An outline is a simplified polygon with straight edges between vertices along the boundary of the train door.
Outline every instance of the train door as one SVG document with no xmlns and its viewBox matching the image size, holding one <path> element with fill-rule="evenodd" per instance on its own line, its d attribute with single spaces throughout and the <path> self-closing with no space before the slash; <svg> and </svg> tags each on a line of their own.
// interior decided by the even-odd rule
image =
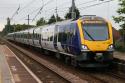
<svg viewBox="0 0 125 83">
<path fill-rule="evenodd" d="M 65 51 L 68 53 L 70 53 L 71 41 L 71 37 L 70 32 L 71 34 L 70 29 L 70 25 L 66 25 L 65 31 L 66 39 Z"/>
<path fill-rule="evenodd" d="M 56 25 L 54 31 L 54 39 L 53 44 L 54 42 L 54 47 L 57 51 L 58 49 L 57 45 L 58 37 L 58 27 L 60 26 Z"/>
<path fill-rule="evenodd" d="M 42 37 L 43 39 L 42 32 L 42 28 L 40 28 L 40 33 L 39 31 L 40 35 L 40 42 L 39 40 L 41 48 L 43 47 L 42 44 Z"/>
<path fill-rule="evenodd" d="M 73 52 L 74 45 L 73 45 L 75 33 L 75 28 L 73 23 L 72 22 L 69 26 L 68 24 L 69 30 L 68 28 L 69 32 L 69 33 L 67 37 L 68 37 L 67 40 L 68 38 L 67 42 L 68 46 L 68 52 L 71 53 Z"/>
<path fill-rule="evenodd" d="M 59 26 L 58 27 L 58 34 L 57 45 L 58 49 L 60 52 L 64 52 L 62 45 L 62 41 L 63 29 L 65 27 Z"/>
<path fill-rule="evenodd" d="M 53 43 L 54 37 L 55 26 L 49 26 L 48 29 L 49 34 L 48 35 L 49 43 L 48 41 L 48 46 L 50 50 L 56 49 L 55 48 Z M 55 43 L 56 43 L 56 42 L 55 41 Z"/>
</svg>

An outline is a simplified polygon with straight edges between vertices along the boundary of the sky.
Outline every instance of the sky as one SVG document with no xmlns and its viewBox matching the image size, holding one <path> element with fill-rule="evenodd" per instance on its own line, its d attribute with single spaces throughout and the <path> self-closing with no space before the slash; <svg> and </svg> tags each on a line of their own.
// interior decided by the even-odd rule
<svg viewBox="0 0 125 83">
<path fill-rule="evenodd" d="M 35 25 L 37 20 L 38 20 L 42 17 L 43 17 L 47 20 L 52 16 L 50 15 L 55 14 L 56 11 L 55 10 L 57 6 L 57 13 L 58 13 L 60 17 L 64 18 L 65 14 L 67 13 L 69 8 L 71 5 L 72 0 L 0 0 L 0 30 L 1 32 L 7 22 L 6 21 L 8 17 L 11 18 L 12 18 L 11 23 L 12 24 L 27 24 L 27 20 L 28 16 L 29 13 L 30 19 L 33 19 L 36 15 L 41 7 L 44 5 L 43 10 L 42 8 L 41 13 L 39 13 L 35 19 L 36 20 L 30 20 L 30 24 L 31 24 Z M 81 15 L 95 15 L 100 16 L 110 21 L 111 21 L 112 25 L 117 29 L 121 28 L 113 21 L 112 16 L 118 16 L 117 12 L 116 12 L 119 7 L 118 2 L 118 0 L 114 0 L 110 2 L 95 6 L 91 7 L 88 6 L 95 4 L 103 2 L 102 1 L 96 0 L 75 0 L 76 7 L 79 9 Z M 20 8 L 19 9 L 18 13 L 14 14 L 18 8 Z M 104 0 L 104 1 L 108 1 L 109 0 Z M 13 14 L 14 16 L 12 19 Z"/>
</svg>

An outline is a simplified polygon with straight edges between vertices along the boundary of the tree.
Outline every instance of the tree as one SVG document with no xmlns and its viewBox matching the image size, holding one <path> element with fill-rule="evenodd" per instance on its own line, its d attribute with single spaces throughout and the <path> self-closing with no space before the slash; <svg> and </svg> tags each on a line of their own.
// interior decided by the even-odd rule
<svg viewBox="0 0 125 83">
<path fill-rule="evenodd" d="M 47 22 L 43 19 L 45 18 L 41 18 L 37 21 L 36 25 L 39 26 L 41 26 L 47 24 Z"/>
<path fill-rule="evenodd" d="M 4 30 L 3 28 L 2 34 L 5 35 L 9 33 L 13 32 L 14 28 L 11 26 L 10 22 L 10 18 L 8 16 L 7 21 L 7 25 L 6 23 Z"/>
<path fill-rule="evenodd" d="M 28 29 L 36 26 L 32 25 L 20 24 L 14 25 L 16 24 L 12 25 L 14 29 L 14 32 L 23 30 Z"/>
<path fill-rule="evenodd" d="M 56 19 L 54 15 L 52 15 L 49 20 L 48 23 L 49 24 L 56 22 Z"/>
<path fill-rule="evenodd" d="M 120 15 L 116 17 L 114 15 L 113 17 L 114 21 L 117 23 L 119 23 L 122 29 L 125 29 L 125 15 L 124 17 L 125 11 L 125 0 L 119 0 L 119 3 L 120 7 L 117 11 L 117 13 Z"/>
<path fill-rule="evenodd" d="M 117 13 L 120 15 L 116 17 L 114 15 L 113 18 L 115 22 L 120 24 L 121 30 L 120 31 L 124 41 L 125 43 L 125 15 L 124 17 L 125 11 L 125 0 L 119 0 L 119 3 L 120 7 L 117 11 Z"/>
<path fill-rule="evenodd" d="M 62 21 L 64 20 L 60 17 L 59 17 L 58 13 L 56 17 L 57 21 Z"/>
<path fill-rule="evenodd" d="M 48 22 L 48 24 L 55 23 L 56 21 L 60 21 L 64 20 L 60 17 L 59 17 L 58 13 L 56 17 L 53 15 L 51 16 Z"/>
<path fill-rule="evenodd" d="M 12 25 L 7 25 L 9 24 L 5 25 L 5 27 L 2 32 L 2 35 L 8 35 L 6 34 L 10 33 L 23 30 L 34 27 L 36 26 L 32 25 L 20 24 L 14 25 L 16 24 Z"/>
<path fill-rule="evenodd" d="M 65 15 L 65 19 L 71 19 L 72 17 L 72 7 L 70 7 L 69 10 L 69 12 Z M 78 8 L 75 7 L 74 11 L 77 19 L 78 18 L 80 17 L 80 13 L 78 9 Z"/>
</svg>

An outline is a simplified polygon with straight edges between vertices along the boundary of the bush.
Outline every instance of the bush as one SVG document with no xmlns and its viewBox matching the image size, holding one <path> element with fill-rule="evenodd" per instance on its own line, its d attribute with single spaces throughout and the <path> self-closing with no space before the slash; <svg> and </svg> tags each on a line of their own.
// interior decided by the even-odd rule
<svg viewBox="0 0 125 83">
<path fill-rule="evenodd" d="M 115 50 L 123 52 L 125 52 L 125 48 L 124 43 L 120 41 L 116 41 L 115 44 Z"/>
</svg>

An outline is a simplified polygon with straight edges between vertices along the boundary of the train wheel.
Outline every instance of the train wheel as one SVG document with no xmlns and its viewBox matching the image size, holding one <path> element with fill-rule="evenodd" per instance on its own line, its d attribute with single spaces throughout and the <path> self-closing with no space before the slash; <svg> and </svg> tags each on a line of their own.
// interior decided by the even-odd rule
<svg viewBox="0 0 125 83">
<path fill-rule="evenodd" d="M 76 59 L 72 58 L 71 61 L 71 65 L 75 67 L 78 67 L 78 61 Z"/>
<path fill-rule="evenodd" d="M 65 63 L 69 65 L 71 64 L 71 57 L 67 56 L 65 56 Z"/>
<path fill-rule="evenodd" d="M 44 54 L 47 55 L 49 55 L 49 52 L 46 50 L 44 50 Z"/>
<path fill-rule="evenodd" d="M 56 53 L 55 56 L 57 59 L 61 59 L 61 55 L 58 53 Z"/>
</svg>

